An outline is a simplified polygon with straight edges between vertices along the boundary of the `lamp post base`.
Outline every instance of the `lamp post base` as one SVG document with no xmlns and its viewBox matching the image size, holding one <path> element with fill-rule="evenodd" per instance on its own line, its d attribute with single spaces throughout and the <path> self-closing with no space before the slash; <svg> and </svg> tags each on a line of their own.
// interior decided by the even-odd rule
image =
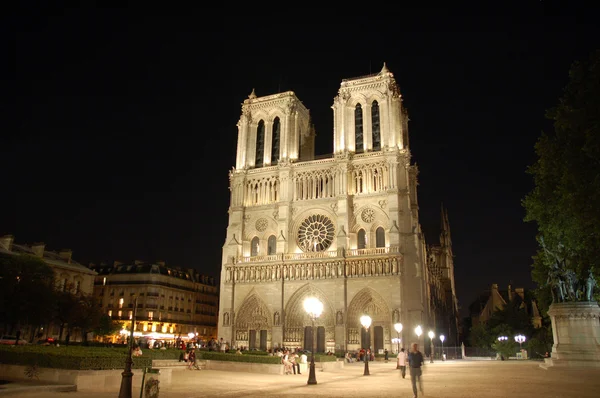
<svg viewBox="0 0 600 398">
<path fill-rule="evenodd" d="M 317 384 L 314 361 L 311 361 L 310 366 L 309 373 L 309 377 L 307 383 L 307 384 L 312 385 L 313 385 Z"/>
<path fill-rule="evenodd" d="M 368 360 L 365 361 L 364 374 L 362 375 L 366 376 L 370 375 L 368 363 Z"/>
<path fill-rule="evenodd" d="M 132 380 L 133 374 L 131 370 L 132 360 L 131 358 L 127 358 L 126 363 L 126 368 L 122 374 L 122 378 L 118 398 L 132 398 Z"/>
</svg>

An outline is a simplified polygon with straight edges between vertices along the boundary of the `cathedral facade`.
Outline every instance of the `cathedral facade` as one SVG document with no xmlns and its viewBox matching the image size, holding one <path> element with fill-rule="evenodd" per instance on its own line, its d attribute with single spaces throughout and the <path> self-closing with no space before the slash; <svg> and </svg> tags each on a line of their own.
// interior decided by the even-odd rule
<svg viewBox="0 0 600 398">
<path fill-rule="evenodd" d="M 407 115 L 395 77 L 385 65 L 378 74 L 343 80 L 333 103 L 333 155 L 315 159 L 315 134 L 309 111 L 292 91 L 259 97 L 253 91 L 243 103 L 238 128 L 236 165 L 230 172 L 230 194 L 229 221 L 222 259 L 218 335 L 235 346 L 263 349 L 285 346 L 312 349 L 313 339 L 318 352 L 366 348 L 396 351 L 396 338 L 402 338 L 402 346 L 418 341 L 429 344 L 428 331 L 446 335 L 446 344 L 457 343 L 458 317 L 448 216 L 442 208 L 442 230 L 439 244 L 427 245 L 420 226 L 417 192 L 417 167 L 411 163 Z M 307 297 L 317 297 L 323 304 L 323 311 L 314 324 L 302 305 Z M 370 315 L 373 323 L 367 330 L 359 323 L 362 315 Z M 424 335 L 415 335 L 416 326 L 421 326 Z M 394 328 L 397 323 L 403 323 L 401 334 Z"/>
</svg>

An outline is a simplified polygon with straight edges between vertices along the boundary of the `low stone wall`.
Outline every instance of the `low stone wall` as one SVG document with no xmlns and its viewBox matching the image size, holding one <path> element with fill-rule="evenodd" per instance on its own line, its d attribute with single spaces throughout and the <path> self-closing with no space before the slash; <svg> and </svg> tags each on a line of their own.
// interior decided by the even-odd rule
<svg viewBox="0 0 600 398">
<path fill-rule="evenodd" d="M 64 385 L 76 385 L 78 391 L 107 391 L 105 392 L 119 391 L 121 383 L 123 370 L 74 370 L 43 368 L 39 368 L 38 380 L 49 383 Z M 25 373 L 26 366 L 0 364 L 0 373 L 4 377 L 11 380 L 31 380 Z M 132 388 L 133 391 L 140 391 L 143 371 L 140 369 L 133 369 Z M 162 386 L 171 385 L 171 375 L 172 369 L 162 369 L 158 377 Z"/>
</svg>

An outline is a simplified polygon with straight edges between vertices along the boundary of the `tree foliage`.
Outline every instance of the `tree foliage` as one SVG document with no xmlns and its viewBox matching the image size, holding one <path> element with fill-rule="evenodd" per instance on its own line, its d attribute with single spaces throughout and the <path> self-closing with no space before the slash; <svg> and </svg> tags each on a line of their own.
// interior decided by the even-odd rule
<svg viewBox="0 0 600 398">
<path fill-rule="evenodd" d="M 52 313 L 52 306 L 54 295 L 54 273 L 51 267 L 38 257 L 27 255 L 0 255 L 0 312 L 3 322 L 12 327 L 20 325 L 39 325 L 49 321 Z"/>
<path fill-rule="evenodd" d="M 96 335 L 103 337 L 112 335 L 118 333 L 122 329 L 123 323 L 118 321 L 112 320 L 112 318 L 106 314 L 102 314 L 99 319 L 97 326 L 93 330 Z"/>
<path fill-rule="evenodd" d="M 553 132 L 542 134 L 535 145 L 537 161 L 527 168 L 527 173 L 533 176 L 534 189 L 521 201 L 526 211 L 525 222 L 537 222 L 539 242 L 565 258 L 579 279 L 585 279 L 591 267 L 598 280 L 600 265 L 600 183 L 600 50 L 593 52 L 588 60 L 573 63 L 569 73 L 569 81 L 557 105 L 545 114 L 553 123 Z M 552 262 L 541 248 L 534 258 L 532 277 L 537 284 L 547 290 L 548 270 Z"/>
</svg>

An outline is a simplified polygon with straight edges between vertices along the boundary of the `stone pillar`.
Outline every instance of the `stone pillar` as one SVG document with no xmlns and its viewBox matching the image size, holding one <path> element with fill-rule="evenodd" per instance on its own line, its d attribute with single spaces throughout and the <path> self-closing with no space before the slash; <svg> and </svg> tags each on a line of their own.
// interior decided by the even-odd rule
<svg viewBox="0 0 600 398">
<path fill-rule="evenodd" d="M 600 368 L 600 308 L 597 302 L 564 302 L 551 304 L 548 314 L 551 318 L 554 341 L 551 358 L 546 358 L 544 364 L 540 365 L 545 368 L 552 367 L 577 367 Z"/>
</svg>

